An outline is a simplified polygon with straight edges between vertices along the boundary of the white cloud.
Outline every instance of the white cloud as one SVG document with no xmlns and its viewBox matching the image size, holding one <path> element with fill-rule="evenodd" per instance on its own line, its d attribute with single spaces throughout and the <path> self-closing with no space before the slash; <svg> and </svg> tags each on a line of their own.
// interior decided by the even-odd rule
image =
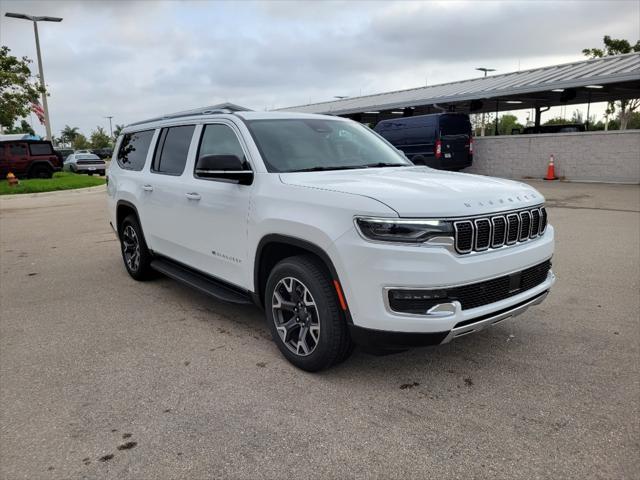
<svg viewBox="0 0 640 480">
<path fill-rule="evenodd" d="M 88 132 L 97 125 L 106 125 L 105 115 L 113 115 L 116 123 L 125 123 L 166 112 L 226 101 L 260 109 L 327 100 L 336 95 L 359 95 L 474 77 L 476 66 L 490 66 L 504 72 L 522 69 L 580 59 L 582 48 L 600 45 L 604 34 L 636 41 L 640 37 L 639 2 L 345 2 L 115 2 L 35 2 L 2 0 L 0 13 L 11 11 L 65 17 L 61 24 L 40 24 L 46 79 L 51 91 L 50 104 L 52 126 L 57 133 L 67 123 Z M 33 31 L 27 22 L 3 17 L 0 21 L 0 42 L 10 47 L 14 54 L 35 58 Z"/>
</svg>

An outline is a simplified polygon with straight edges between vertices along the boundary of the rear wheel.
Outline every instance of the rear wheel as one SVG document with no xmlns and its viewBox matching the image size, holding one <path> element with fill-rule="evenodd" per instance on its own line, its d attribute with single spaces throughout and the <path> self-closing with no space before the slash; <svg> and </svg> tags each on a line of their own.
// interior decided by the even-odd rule
<svg viewBox="0 0 640 480">
<path fill-rule="evenodd" d="M 151 255 L 146 245 L 142 231 L 137 218 L 133 215 L 129 215 L 123 221 L 120 228 L 120 237 L 122 257 L 126 268 L 131 277 L 140 281 L 148 279 L 152 277 L 154 272 L 150 267 L 151 259 Z"/>
<path fill-rule="evenodd" d="M 52 178 L 53 170 L 49 166 L 45 165 L 35 165 L 30 169 L 29 177 L 34 178 Z"/>
<path fill-rule="evenodd" d="M 332 280 L 321 263 L 315 257 L 306 255 L 287 258 L 276 265 L 270 274 L 267 282 L 265 296 L 265 307 L 268 324 L 274 340 L 282 354 L 294 365 L 304 370 L 313 372 L 327 368 L 346 359 L 352 351 L 352 344 L 347 328 L 344 316 L 339 306 Z"/>
</svg>

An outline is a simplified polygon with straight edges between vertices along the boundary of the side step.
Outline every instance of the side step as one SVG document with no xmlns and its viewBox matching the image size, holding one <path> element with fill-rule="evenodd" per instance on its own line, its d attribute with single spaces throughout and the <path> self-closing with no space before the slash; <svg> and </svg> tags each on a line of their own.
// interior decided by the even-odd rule
<svg viewBox="0 0 640 480">
<path fill-rule="evenodd" d="M 247 304 L 252 303 L 247 293 L 243 292 L 205 275 L 166 259 L 153 259 L 150 266 L 157 271 L 171 278 L 181 282 L 201 292 L 217 299 L 231 303 L 240 304 Z"/>
</svg>

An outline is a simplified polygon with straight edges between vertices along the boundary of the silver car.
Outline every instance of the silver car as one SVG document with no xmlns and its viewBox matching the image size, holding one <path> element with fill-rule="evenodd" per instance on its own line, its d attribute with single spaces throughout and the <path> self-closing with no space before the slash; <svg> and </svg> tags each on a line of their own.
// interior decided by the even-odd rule
<svg viewBox="0 0 640 480">
<path fill-rule="evenodd" d="M 86 173 L 90 175 L 96 174 L 104 176 L 105 175 L 106 165 L 105 161 L 101 159 L 96 155 L 89 153 L 73 153 L 67 157 L 64 163 L 64 169 L 76 173 Z"/>
</svg>

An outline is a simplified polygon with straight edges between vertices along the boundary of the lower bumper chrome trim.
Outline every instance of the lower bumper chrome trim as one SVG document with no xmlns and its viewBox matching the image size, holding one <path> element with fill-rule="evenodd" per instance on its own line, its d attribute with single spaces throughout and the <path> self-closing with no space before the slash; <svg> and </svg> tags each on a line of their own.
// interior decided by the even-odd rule
<svg viewBox="0 0 640 480">
<path fill-rule="evenodd" d="M 486 318 L 481 318 L 468 324 L 452 329 L 442 342 L 444 344 L 456 338 L 475 332 L 482 330 L 511 317 L 514 317 L 523 313 L 530 307 L 542 303 L 547 296 L 550 290 L 547 290 L 534 297 L 508 310 L 492 314 Z"/>
</svg>

